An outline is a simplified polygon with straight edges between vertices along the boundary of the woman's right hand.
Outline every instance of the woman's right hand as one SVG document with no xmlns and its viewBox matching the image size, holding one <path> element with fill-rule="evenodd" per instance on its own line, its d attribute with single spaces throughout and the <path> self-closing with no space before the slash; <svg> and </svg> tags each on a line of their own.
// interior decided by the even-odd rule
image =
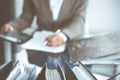
<svg viewBox="0 0 120 80">
<path fill-rule="evenodd" d="M 1 29 L 1 33 L 4 34 L 14 31 L 14 30 L 9 24 L 5 24 Z"/>
</svg>

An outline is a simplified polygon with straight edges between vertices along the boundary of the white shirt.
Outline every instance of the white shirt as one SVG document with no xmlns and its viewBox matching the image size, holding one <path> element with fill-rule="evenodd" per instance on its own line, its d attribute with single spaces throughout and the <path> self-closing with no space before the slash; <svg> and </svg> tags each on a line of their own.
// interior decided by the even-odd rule
<svg viewBox="0 0 120 80">
<path fill-rule="evenodd" d="M 62 6 L 63 0 L 48 0 L 51 2 L 49 2 L 51 13 L 52 11 L 53 20 L 56 21 L 58 19 L 60 11 Z"/>
</svg>

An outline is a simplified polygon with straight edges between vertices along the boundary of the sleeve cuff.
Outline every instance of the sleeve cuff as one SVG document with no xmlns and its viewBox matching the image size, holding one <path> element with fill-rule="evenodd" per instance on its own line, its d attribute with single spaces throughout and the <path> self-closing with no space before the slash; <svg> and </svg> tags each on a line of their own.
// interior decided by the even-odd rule
<svg viewBox="0 0 120 80">
<path fill-rule="evenodd" d="M 59 35 L 61 35 L 63 39 L 64 44 L 66 41 L 67 43 L 67 37 L 64 33 L 60 32 Z"/>
</svg>

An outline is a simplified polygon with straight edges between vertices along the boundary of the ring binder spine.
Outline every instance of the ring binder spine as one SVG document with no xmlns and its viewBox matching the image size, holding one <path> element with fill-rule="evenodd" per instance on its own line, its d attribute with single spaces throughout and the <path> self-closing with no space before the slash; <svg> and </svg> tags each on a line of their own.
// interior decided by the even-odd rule
<svg viewBox="0 0 120 80">
<path fill-rule="evenodd" d="M 73 72 L 69 65 L 65 62 L 65 74 L 66 80 L 78 80 L 76 76 Z"/>
<path fill-rule="evenodd" d="M 62 80 L 66 80 L 65 75 L 61 67 L 60 66 L 59 64 L 57 70 L 59 72 L 61 79 Z"/>
<path fill-rule="evenodd" d="M 43 66 L 43 67 L 41 71 L 37 77 L 36 80 L 46 80 L 46 76 L 45 73 L 46 75 L 47 64 L 46 62 Z"/>
</svg>

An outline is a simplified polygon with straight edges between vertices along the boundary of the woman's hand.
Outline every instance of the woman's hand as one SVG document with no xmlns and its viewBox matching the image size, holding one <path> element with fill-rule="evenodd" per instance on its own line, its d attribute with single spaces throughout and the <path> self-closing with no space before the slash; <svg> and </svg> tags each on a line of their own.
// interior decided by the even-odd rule
<svg viewBox="0 0 120 80">
<path fill-rule="evenodd" d="M 6 24 L 1 28 L 1 33 L 4 34 L 14 31 L 14 30 L 10 25 Z"/>
<path fill-rule="evenodd" d="M 59 46 L 63 44 L 63 39 L 61 35 L 57 34 L 56 35 L 50 36 L 46 38 L 47 44 L 49 46 Z"/>
</svg>

